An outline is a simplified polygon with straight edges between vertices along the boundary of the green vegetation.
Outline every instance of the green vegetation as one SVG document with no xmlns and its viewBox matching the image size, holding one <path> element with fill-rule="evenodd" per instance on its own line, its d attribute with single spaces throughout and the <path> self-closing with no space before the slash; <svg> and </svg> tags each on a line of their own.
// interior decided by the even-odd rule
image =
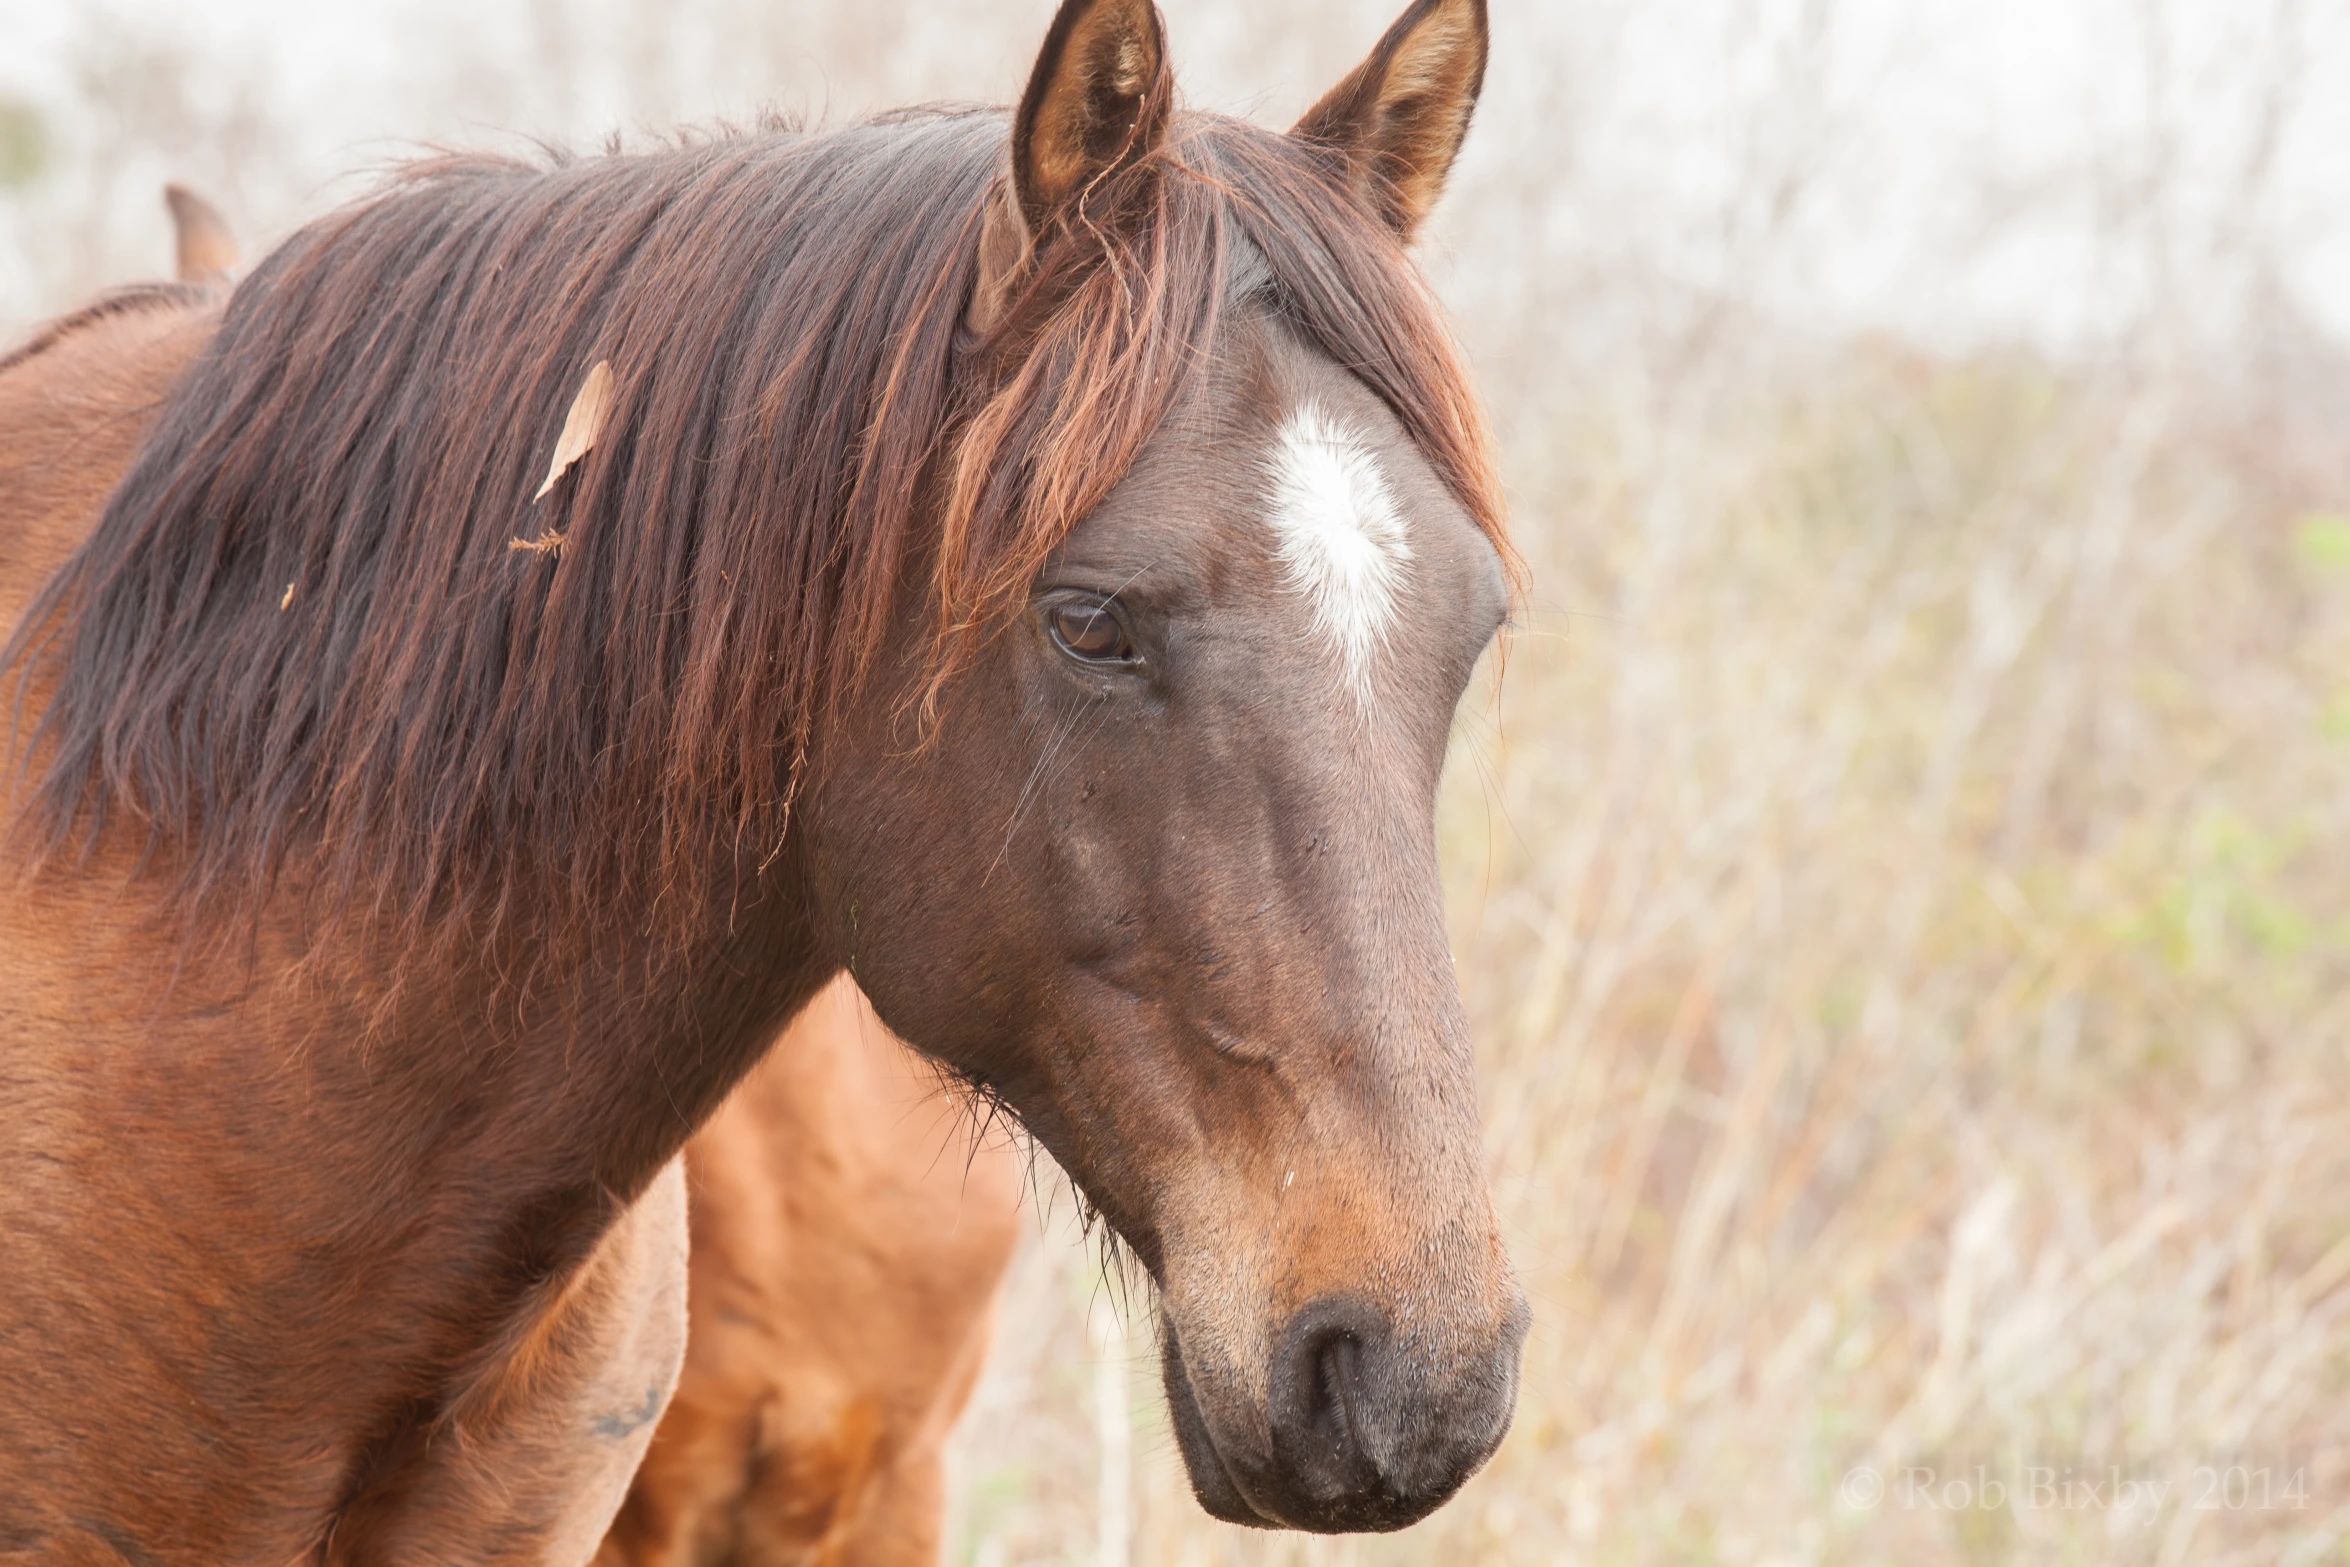
<svg viewBox="0 0 2350 1567">
<path fill-rule="evenodd" d="M 46 172 L 50 161 L 49 140 L 44 120 L 34 106 L 20 99 L 0 96 L 0 192 L 30 186 Z"/>
</svg>

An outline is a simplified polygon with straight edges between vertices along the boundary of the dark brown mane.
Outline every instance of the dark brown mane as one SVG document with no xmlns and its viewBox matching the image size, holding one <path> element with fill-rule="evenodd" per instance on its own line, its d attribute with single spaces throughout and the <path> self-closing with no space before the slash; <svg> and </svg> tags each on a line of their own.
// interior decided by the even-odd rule
<svg viewBox="0 0 2350 1567">
<path fill-rule="evenodd" d="M 215 284 L 176 281 L 157 281 L 125 286 L 40 326 L 30 337 L 12 349 L 0 352 L 0 374 L 36 357 L 87 328 L 116 316 L 149 310 L 188 307 L 219 296 L 222 290 Z"/>
<path fill-rule="evenodd" d="M 437 161 L 295 236 L 238 288 L 215 341 L 180 384 L 93 534 L 28 614 L 0 664 L 54 686 L 39 735 L 50 748 L 26 831 L 36 864 L 126 816 L 195 906 L 251 907 L 290 869 L 328 906 L 372 913 L 398 937 L 588 909 L 687 938 L 710 916 L 719 884 L 781 843 L 803 761 L 925 583 L 943 669 L 1020 602 L 1046 555 L 1126 470 L 1202 361 L 1245 241 L 1263 258 L 1264 290 L 1299 331 L 1380 394 L 1497 542 L 1499 510 L 1480 420 L 1432 305 L 1394 240 L 1313 148 L 1227 119 L 1184 116 L 1167 151 L 1120 173 L 1090 200 L 1104 220 L 1047 235 L 1027 296 L 984 344 L 962 330 L 982 200 L 1005 166 L 1006 122 L 996 113 L 917 113 L 816 135 L 770 134 L 543 168 L 489 161 Z M 608 359 L 616 398 L 603 438 L 541 504 L 530 501 L 584 372 Z M 510 542 L 553 532 L 560 550 L 517 553 Z"/>
</svg>

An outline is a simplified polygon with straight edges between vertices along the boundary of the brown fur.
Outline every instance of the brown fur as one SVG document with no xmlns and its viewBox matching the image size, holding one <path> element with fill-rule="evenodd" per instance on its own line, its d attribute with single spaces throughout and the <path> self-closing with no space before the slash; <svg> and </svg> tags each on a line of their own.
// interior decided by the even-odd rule
<svg viewBox="0 0 2350 1567">
<path fill-rule="evenodd" d="M 1018 1237 L 1019 1168 L 1001 1145 L 972 1146 L 970 1123 L 936 1093 L 935 1075 L 889 1036 L 845 976 L 820 995 L 691 1144 L 686 1159 L 692 1191 L 691 1332 L 686 1370 L 599 1562 L 634 1567 L 926 1567 L 937 1559 L 943 1515 L 943 1444 L 984 1363 L 996 1289 Z"/>
<path fill-rule="evenodd" d="M 683 1378 L 600 1560 L 614 1562 L 808 1562 L 860 1567 L 934 1560 L 943 1513 L 941 1446 L 984 1361 L 991 1303 L 1017 1237 L 1018 1168 L 1002 1145 L 967 1143 L 968 1126 L 843 978 L 812 1003 L 688 1149 L 694 1310 Z M 217 302 L 151 289 L 46 336 L 37 372 L 0 377 L 0 593 L 48 577 L 79 542 L 165 391 L 217 325 Z M 562 1326 L 559 1314 L 543 1322 L 505 1380 L 529 1381 Z M 492 1485 L 506 1480 L 480 1451 L 473 1466 Z M 22 613 L 22 598 L 0 597 L 0 623 Z"/>
<path fill-rule="evenodd" d="M 670 1170 L 610 1218 L 440 1412 L 437 1441 L 391 1466 L 397 1483 L 337 1514 L 329 1505 L 349 1455 L 318 1451 L 309 1399 L 282 1408 L 278 1448 L 254 1448 L 255 1431 L 208 1423 L 169 1346 L 174 1332 L 203 1335 L 259 1305 L 228 1294 L 257 1276 L 300 1279 L 319 1259 L 272 1253 L 244 1219 L 262 1192 L 220 1185 L 220 1156 L 250 1137 L 256 1111 L 306 1119 L 304 1099 L 327 1083 L 296 1068 L 253 1101 L 250 1079 L 219 1069 L 238 1054 L 238 1015 L 257 998 L 238 984 L 173 997 L 151 964 L 152 940 L 101 879 L 25 888 L 0 911 L 0 1039 L 46 1033 L 52 1086 L 15 1082 L 0 1149 L 38 1177 L 0 1187 L 0 1226 L 18 1257 L 76 1280 L 73 1311 L 42 1307 L 37 1271 L 12 1272 L 15 1407 L 20 1415 L 63 1393 L 81 1409 L 70 1446 L 45 1449 L 79 1470 L 85 1504 L 63 1520 L 40 1511 L 44 1449 L 18 1450 L 0 1526 L 0 1558 L 142 1560 L 143 1540 L 218 1560 L 347 1544 L 418 1560 L 472 1548 L 484 1516 L 538 1517 L 544 1525 L 523 1558 L 584 1556 L 629 1477 L 683 1347 L 683 1172 Z M 158 289 L 82 316 L 0 377 L 0 615 L 12 619 L 89 523 L 163 399 L 214 330 L 216 306 Z M 108 1057 L 108 1036 L 180 1010 L 199 1026 L 182 1029 L 176 1070 L 148 1075 L 150 1102 Z M 329 1406 L 336 1383 L 364 1385 L 369 1353 L 360 1337 L 310 1387 Z M 182 1128 L 171 1164 L 139 1168 L 124 1161 L 159 1123 Z M 123 1232 L 72 1227 L 73 1192 L 98 1193 Z M 584 1452 L 571 1433 L 586 1419 L 622 1423 L 642 1409 L 640 1428 Z M 108 1118 L 91 1121 L 73 1084 L 119 1083 Z M 278 1303 L 301 1319 L 328 1303 L 297 1284 Z M 263 1014 L 299 998 L 276 985 L 262 990 Z M 121 1377 L 113 1400 L 95 1396 L 92 1378 Z M 329 1208 L 317 1233 L 329 1248 L 337 1219 Z M 224 1449 L 254 1467 L 217 1468 Z M 197 1374 L 244 1378 L 218 1361 Z M 184 1477 L 208 1474 L 204 1491 L 185 1490 Z M 234 1380 L 212 1397 L 238 1405 Z"/>
<path fill-rule="evenodd" d="M 207 340 L 217 320 L 216 307 L 191 307 L 179 290 L 134 291 L 57 323 L 27 344 L 20 357 L 0 361 L 0 424 L 10 435 L 0 446 L 0 498 L 4 498 L 8 524 L 0 527 L 0 621 L 13 626 L 39 585 L 49 579 L 79 545 L 189 356 Z"/>
<path fill-rule="evenodd" d="M 1507 605 L 1479 412 L 1396 231 L 1316 144 L 1204 116 L 1136 117 L 1136 146 L 1077 148 L 1084 175 L 1031 238 L 988 334 L 969 332 L 987 204 L 1071 150 L 1051 139 L 1097 120 L 1054 110 L 1008 132 L 1001 116 L 897 116 L 818 137 L 771 135 L 546 169 L 440 163 L 297 236 L 257 268 L 160 405 L 91 534 L 40 590 L 1 657 L 25 717 L 0 765 L 30 792 L 0 913 L 1 1492 L 13 1505 L 2 1550 L 174 1560 L 577 1560 L 605 1525 L 676 1372 L 683 1301 L 676 1156 L 792 1014 L 846 966 L 894 1030 L 1016 1111 L 1162 1285 L 1168 1396 L 1202 1502 L 1237 1521 L 1328 1530 L 1399 1527 L 1450 1496 L 1507 1429 L 1525 1318 L 1484 1192 L 1465 1019 L 1446 954 L 1431 819 L 1452 708 Z M 1313 613 L 1265 526 L 1264 464 L 1291 409 L 1339 419 L 1410 522 L 1410 551 L 1367 701 L 1336 705 Z M 1150 8 L 1065 0 L 1066 37 L 1109 25 L 1110 48 L 1040 61 L 1044 105 L 1090 89 L 1083 60 L 1164 54 Z M 528 498 L 587 365 L 614 365 L 615 405 L 595 445 L 537 509 Z M 1121 629 L 1114 659 L 1080 654 L 1053 628 L 1071 604 Z"/>
<path fill-rule="evenodd" d="M 688 1147 L 685 1164 L 691 1196 L 690 1326 L 685 1370 L 598 1561 L 614 1563 L 823 1563 L 851 1567 L 917 1567 L 935 1560 L 943 1521 L 943 1442 L 984 1364 L 993 1300 L 1017 1239 L 1018 1166 L 1001 1142 L 984 1140 L 843 975 L 809 1005 Z M 157 294 L 120 326 L 86 321 L 44 384 L 59 411 L 92 393 L 123 399 L 122 376 L 162 377 L 204 339 L 216 317 Z M 224 279 L 242 265 L 226 219 L 193 191 L 168 187 L 181 282 Z M 101 494 L 58 497 L 46 561 L 25 563 L 35 579 L 65 559 L 74 514 L 95 514 Z M 66 425 L 88 427 L 87 413 L 66 413 Z M 130 392 L 142 404 L 158 395 L 152 386 Z"/>
</svg>

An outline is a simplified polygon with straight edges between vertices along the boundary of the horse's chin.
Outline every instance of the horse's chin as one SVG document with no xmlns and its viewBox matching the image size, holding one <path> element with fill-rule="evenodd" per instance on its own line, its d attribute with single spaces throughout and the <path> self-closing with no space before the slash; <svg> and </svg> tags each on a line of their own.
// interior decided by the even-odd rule
<svg viewBox="0 0 2350 1567">
<path fill-rule="evenodd" d="M 1222 1521 L 1256 1528 L 1275 1529 L 1287 1527 L 1281 1520 L 1265 1516 L 1248 1502 L 1214 1444 L 1183 1364 L 1173 1324 L 1161 1315 L 1161 1329 L 1163 1382 L 1172 1423 L 1195 1497 L 1205 1512 Z"/>
</svg>

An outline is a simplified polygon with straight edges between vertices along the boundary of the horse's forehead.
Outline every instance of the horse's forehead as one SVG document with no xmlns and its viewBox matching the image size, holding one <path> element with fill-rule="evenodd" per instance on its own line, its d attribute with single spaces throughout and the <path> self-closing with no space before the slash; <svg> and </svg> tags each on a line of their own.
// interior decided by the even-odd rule
<svg viewBox="0 0 2350 1567">
<path fill-rule="evenodd" d="M 1369 702 L 1377 663 L 1393 635 L 1413 556 L 1408 514 L 1391 479 L 1385 453 L 1359 422 L 1331 409 L 1322 398 L 1308 391 L 1283 412 L 1264 460 L 1262 513 L 1286 588 L 1295 595 L 1347 690 L 1359 702 Z"/>
<path fill-rule="evenodd" d="M 1263 619 L 1266 629 L 1311 645 L 1357 705 L 1435 650 L 1424 622 L 1459 620 L 1444 607 L 1479 595 L 1478 579 L 1499 576 L 1491 548 L 1393 412 L 1362 380 L 1273 321 L 1245 316 L 1227 329 L 1208 374 L 1121 487 L 1100 531 L 1088 530 L 1077 551 L 1146 592 L 1170 588 Z"/>
</svg>

